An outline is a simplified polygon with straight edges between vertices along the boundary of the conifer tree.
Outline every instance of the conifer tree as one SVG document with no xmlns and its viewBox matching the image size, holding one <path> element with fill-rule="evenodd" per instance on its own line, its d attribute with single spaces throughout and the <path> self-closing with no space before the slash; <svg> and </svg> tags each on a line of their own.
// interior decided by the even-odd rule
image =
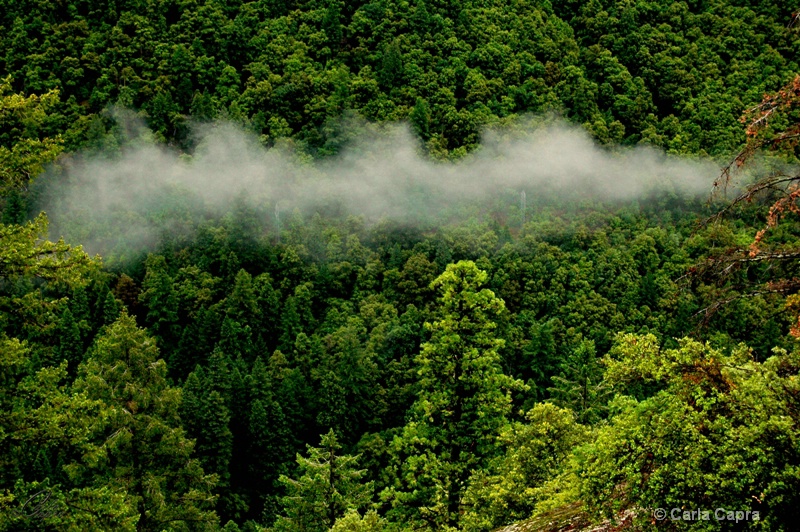
<svg viewBox="0 0 800 532">
<path fill-rule="evenodd" d="M 69 306 L 75 322 L 81 333 L 82 340 L 86 339 L 91 328 L 91 314 L 88 296 L 85 286 L 79 286 L 74 290 Z"/>
<path fill-rule="evenodd" d="M 226 299 L 226 313 L 228 317 L 240 323 L 241 325 L 253 327 L 257 325 L 260 313 L 251 275 L 242 269 L 237 273 L 231 293 Z"/>
<path fill-rule="evenodd" d="M 311 306 L 312 306 L 312 289 L 313 287 L 311 283 L 305 283 L 295 287 L 294 294 L 286 299 L 283 310 L 281 314 L 281 326 L 282 334 L 279 341 L 279 348 L 283 351 L 290 352 L 300 334 L 310 329 L 314 322 Z"/>
<path fill-rule="evenodd" d="M 254 289 L 256 293 L 256 301 L 260 318 L 260 322 L 258 325 L 258 331 L 260 342 L 260 347 L 265 348 L 267 353 L 272 352 L 277 346 L 279 331 L 278 326 L 280 322 L 279 318 L 280 314 L 280 294 L 278 290 L 273 287 L 272 279 L 269 274 L 265 273 L 258 276 L 254 279 Z"/>
<path fill-rule="evenodd" d="M 120 314 L 120 305 L 111 292 L 110 291 L 105 294 L 102 306 L 102 325 L 109 325 L 117 320 Z"/>
<path fill-rule="evenodd" d="M 177 321 L 178 303 L 174 291 L 173 280 L 168 273 L 166 261 L 162 255 L 149 255 L 145 261 L 146 273 L 142 286 L 142 290 L 137 299 L 147 307 L 146 321 L 150 329 L 163 345 L 172 345 L 172 340 L 175 335 L 174 327 Z"/>
<path fill-rule="evenodd" d="M 68 371 L 74 375 L 81 360 L 83 353 L 83 345 L 81 338 L 80 331 L 71 311 L 68 307 L 64 309 L 58 324 L 58 342 L 54 349 L 54 366 L 60 365 L 63 360 L 67 362 Z"/>
<path fill-rule="evenodd" d="M 183 386 L 183 398 L 180 411 L 182 423 L 188 434 L 195 442 L 195 454 L 200 461 L 205 472 L 216 475 L 218 479 L 215 492 L 220 495 L 218 507 L 223 520 L 234 515 L 237 504 L 231 504 L 230 483 L 230 463 L 233 451 L 233 436 L 229 426 L 231 414 L 222 395 L 197 375 L 203 372 L 191 372 Z"/>
<path fill-rule="evenodd" d="M 416 359 L 420 393 L 410 412 L 410 421 L 392 443 L 391 450 L 396 481 L 381 496 L 392 505 L 391 516 L 413 527 L 439 530 L 457 526 L 461 507 L 462 493 L 472 470 L 483 467 L 496 451 L 495 444 L 500 428 L 506 424 L 511 407 L 511 391 L 525 387 L 522 383 L 503 374 L 498 351 L 504 342 L 495 336 L 496 320 L 505 310 L 504 302 L 483 286 L 489 276 L 469 260 L 450 265 L 431 285 L 440 291 L 436 321 L 427 325 L 432 335 Z"/>
<path fill-rule="evenodd" d="M 369 503 L 373 486 L 371 482 L 364 483 L 360 481 L 366 471 L 355 469 L 359 456 L 344 455 L 340 453 L 341 447 L 332 428 L 328 433 L 322 436 L 319 448 L 308 446 L 308 457 L 297 455 L 299 478 L 291 479 L 282 474 L 280 481 L 287 487 L 288 495 L 282 499 L 284 513 L 275 524 L 275 530 L 298 532 L 324 532 L 333 527 L 337 519 L 350 509 L 361 509 Z"/>
<path fill-rule="evenodd" d="M 108 407 L 107 422 L 103 430 L 95 436 L 97 446 L 84 463 L 70 468 L 73 477 L 81 477 L 90 484 L 111 486 L 122 492 L 140 516 L 136 529 L 146 531 L 162 531 L 164 527 L 182 523 L 196 530 L 211 530 L 216 526 L 217 517 L 213 510 L 215 498 L 211 493 L 217 478 L 205 474 L 197 459 L 193 458 L 194 443 L 186 437 L 180 422 L 181 389 L 169 387 L 166 377 L 166 367 L 152 338 L 137 326 L 133 318 L 124 313 L 98 339 L 80 370 L 80 375 L 75 384 L 76 391 L 84 393 L 91 399 L 102 401 Z"/>
<path fill-rule="evenodd" d="M 596 355 L 594 341 L 584 339 L 579 341 L 577 345 L 561 365 L 561 373 L 552 377 L 554 386 L 548 389 L 554 402 L 560 406 L 572 409 L 576 414 L 577 420 L 581 423 L 589 423 L 597 421 L 603 416 L 606 410 L 605 404 L 610 397 L 611 391 L 603 379 L 603 370 Z"/>
</svg>

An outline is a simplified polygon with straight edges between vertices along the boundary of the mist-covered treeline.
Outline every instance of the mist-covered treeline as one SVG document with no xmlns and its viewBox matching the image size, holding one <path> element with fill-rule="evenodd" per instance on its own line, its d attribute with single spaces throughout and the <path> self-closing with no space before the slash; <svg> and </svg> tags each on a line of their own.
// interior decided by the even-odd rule
<svg viewBox="0 0 800 532">
<path fill-rule="evenodd" d="M 797 68 L 796 16 L 784 2 L 612 2 L 280 1 L 0 2 L 0 202 L 0 530 L 247 531 L 488 531 L 519 522 L 517 530 L 600 529 L 793 530 L 800 517 L 800 389 L 797 146 L 800 77 L 786 85 Z M 751 173 L 719 174 L 718 165 L 742 146 L 734 164 L 755 161 Z M 770 158 L 755 157 L 765 146 L 779 148 Z"/>
</svg>

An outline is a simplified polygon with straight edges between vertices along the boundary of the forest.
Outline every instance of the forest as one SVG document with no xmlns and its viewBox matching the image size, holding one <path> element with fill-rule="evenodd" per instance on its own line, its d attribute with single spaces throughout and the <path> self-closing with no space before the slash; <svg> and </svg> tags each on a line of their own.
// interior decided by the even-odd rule
<svg viewBox="0 0 800 532">
<path fill-rule="evenodd" d="M 800 520 L 800 78 L 797 6 L 778 0 L 375 0 L 0 0 L 0 531 L 141 531 L 310 532 L 646 530 L 792 530 Z"/>
</svg>

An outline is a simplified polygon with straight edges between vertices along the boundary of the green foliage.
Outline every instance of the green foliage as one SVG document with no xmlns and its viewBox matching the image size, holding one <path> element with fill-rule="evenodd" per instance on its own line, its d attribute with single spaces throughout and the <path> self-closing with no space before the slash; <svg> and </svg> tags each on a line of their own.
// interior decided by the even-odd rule
<svg viewBox="0 0 800 532">
<path fill-rule="evenodd" d="M 169 274 L 164 257 L 157 255 L 149 255 L 145 265 L 147 270 L 142 286 L 142 291 L 139 296 L 139 301 L 144 304 L 147 309 L 146 321 L 158 339 L 168 345 L 172 345 L 175 333 L 174 328 L 177 318 L 177 300 L 174 293 L 174 285 L 173 280 Z"/>
<path fill-rule="evenodd" d="M 3 245 L 0 249 L 0 279 L 13 280 L 22 277 L 39 277 L 57 285 L 71 285 L 80 283 L 85 275 L 98 265 L 78 246 L 73 247 L 60 240 L 56 243 L 38 240 L 47 233 L 48 221 L 43 212 L 33 220 L 23 225 L 0 224 L 0 241 Z"/>
<path fill-rule="evenodd" d="M 607 515 L 628 507 L 653 508 L 725 508 L 729 510 L 759 512 L 762 525 L 775 530 L 788 530 L 797 514 L 797 422 L 795 393 L 798 368 L 797 353 L 778 350 L 764 362 L 756 362 L 748 349 L 741 347 L 727 354 L 695 341 L 684 339 L 676 349 L 660 349 L 654 336 L 622 335 L 607 359 L 607 377 L 612 384 L 623 386 L 635 380 L 658 383 L 662 388 L 652 396 L 640 401 L 620 395 L 611 406 L 614 412 L 608 425 L 599 429 L 595 441 L 576 452 L 577 473 L 580 477 L 584 501 L 593 511 Z M 714 520 L 677 524 L 695 529 L 721 530 L 726 523 Z"/>
<path fill-rule="evenodd" d="M 51 90 L 40 96 L 32 95 L 27 97 L 21 94 L 12 94 L 12 81 L 10 77 L 0 80 L 0 197 L 26 188 L 43 169 L 44 165 L 54 160 L 63 148 L 63 140 L 58 136 L 53 138 L 47 137 L 39 138 L 48 114 L 56 105 L 59 97 L 57 90 Z"/>
<path fill-rule="evenodd" d="M 380 517 L 374 509 L 367 512 L 362 516 L 356 510 L 349 510 L 345 515 L 336 521 L 335 525 L 331 528 L 331 532 L 382 532 L 388 528 L 386 520 Z"/>
<path fill-rule="evenodd" d="M 42 134 L 25 136 L 13 158 L 34 161 L 63 142 L 69 149 L 110 136 L 99 115 L 113 103 L 141 111 L 159 138 L 189 146 L 188 116 L 203 120 L 226 117 L 256 131 L 268 144 L 287 136 L 320 155 L 337 151 L 326 137 L 330 122 L 350 109 L 371 120 L 410 120 L 432 154 L 447 157 L 476 147 L 481 128 L 524 114 L 556 111 L 590 130 L 601 142 L 651 143 L 677 153 L 729 153 L 745 138 L 737 122 L 740 112 L 759 101 L 763 92 L 781 87 L 796 66 L 789 4 L 713 1 L 676 3 L 663 0 L 543 3 L 469 0 L 458 4 L 388 0 L 378 3 L 317 0 L 309 2 L 161 3 L 150 0 L 123 2 L 112 9 L 69 0 L 57 10 L 5 1 L 1 6 L 0 68 L 14 79 L 4 81 L 2 96 L 13 91 L 39 95 L 52 111 L 43 123 L 31 118 Z M 10 148 L 0 134 L 0 145 Z"/>
<path fill-rule="evenodd" d="M 588 440 L 589 432 L 587 428 L 576 422 L 575 416 L 570 410 L 561 408 L 549 403 L 539 403 L 525 415 L 526 422 L 515 422 L 500 434 L 499 443 L 506 447 L 506 454 L 497 458 L 486 469 L 477 471 L 471 478 L 464 498 L 467 509 L 462 522 L 463 530 L 488 530 L 526 518 L 533 514 L 538 502 L 548 494 L 544 484 L 557 477 L 565 468 L 574 448 Z"/>
<path fill-rule="evenodd" d="M 153 140 L 192 150 L 191 122 L 225 119 L 255 132 L 267 146 L 289 141 L 300 158 L 334 156 L 350 139 L 335 122 L 357 114 L 371 121 L 407 121 L 430 157 L 456 158 L 477 147 L 481 131 L 525 114 L 558 113 L 606 144 L 650 144 L 676 154 L 727 156 L 745 139 L 737 120 L 743 109 L 782 116 L 754 136 L 755 142 L 794 127 L 796 88 L 755 104 L 794 76 L 798 49 L 787 2 L 666 1 L 457 2 L 228 1 L 0 2 L 0 143 L 0 530 L 213 530 L 253 530 L 272 523 L 282 530 L 488 530 L 531 516 L 579 516 L 573 524 L 633 510 L 646 528 L 652 507 L 723 507 L 761 512 L 761 528 L 790 531 L 797 520 L 797 354 L 782 313 L 788 301 L 777 286 L 753 295 L 744 287 L 779 270 L 784 279 L 796 278 L 794 261 L 731 268 L 723 278 L 684 275 L 708 254 L 751 244 L 761 205 L 746 206 L 742 219 L 696 229 L 706 207 L 673 198 L 640 198 L 634 206 L 530 202 L 520 227 L 520 210 L 461 211 L 421 227 L 368 226 L 352 219 L 296 213 L 273 224 L 240 204 L 220 218 L 182 219 L 192 236 L 165 241 L 144 260 L 123 248 L 109 273 L 79 247 L 47 240 L 47 216 L 27 218 L 36 199 L 35 177 L 64 150 L 118 151 L 126 126 L 113 120 L 112 105 L 130 108 L 153 129 Z M 797 247 L 793 224 L 785 219 L 762 244 Z M 698 316 L 711 307 L 720 309 L 698 328 Z"/>
<path fill-rule="evenodd" d="M 74 389 L 92 399 L 101 401 L 107 408 L 107 423 L 91 438 L 98 444 L 85 458 L 85 462 L 69 467 L 72 477 L 84 477 L 89 483 L 112 486 L 124 493 L 127 501 L 138 512 L 137 530 L 161 530 L 165 527 L 213 530 L 218 520 L 213 510 L 214 498 L 211 492 L 217 478 L 205 474 L 197 460 L 191 457 L 195 443 L 186 438 L 178 413 L 181 403 L 181 389 L 168 386 L 166 378 L 166 363 L 158 358 L 158 350 L 154 342 L 127 314 L 123 314 L 97 341 L 82 368 Z"/>
<path fill-rule="evenodd" d="M 272 529 L 276 530 L 307 531 L 312 532 L 329 530 L 348 510 L 357 510 L 366 506 L 371 498 L 372 483 L 361 483 L 365 471 L 355 469 L 359 456 L 344 455 L 340 453 L 341 447 L 332 429 L 326 434 L 322 436 L 319 448 L 307 446 L 308 457 L 297 455 L 299 478 L 292 479 L 284 475 L 280 477 L 280 482 L 286 486 L 288 493 L 282 500 L 284 515 L 279 518 Z"/>
<path fill-rule="evenodd" d="M 397 480 L 382 494 L 382 498 L 393 506 L 390 515 L 414 526 L 434 529 L 456 525 L 462 505 L 463 490 L 471 471 L 485 466 L 495 452 L 496 439 L 511 409 L 510 391 L 523 388 L 522 383 L 502 373 L 498 350 L 504 342 L 495 337 L 496 321 L 505 310 L 503 302 L 483 286 L 489 276 L 470 261 L 462 261 L 449 267 L 431 285 L 441 293 L 435 321 L 427 325 L 431 332 L 431 339 L 424 345 L 415 362 L 419 379 L 419 395 L 410 412 L 410 421 L 392 443 L 393 466 Z"/>
<path fill-rule="evenodd" d="M 700 282 L 696 291 L 681 290 L 674 280 L 711 246 L 725 245 L 730 232 L 716 227 L 693 232 L 691 206 L 680 205 L 666 222 L 647 209 L 661 209 L 655 202 L 637 212 L 600 206 L 564 207 L 565 215 L 532 208 L 524 232 L 501 239 L 502 229 L 478 222 L 417 233 L 318 218 L 305 222 L 299 215 L 280 243 L 259 242 L 246 236 L 254 227 L 206 226 L 196 242 L 170 243 L 125 274 L 105 275 L 77 248 L 40 241 L 44 217 L 23 226 L 3 226 L 7 272 L 2 294 L 4 336 L 24 347 L 10 390 L 46 367 L 58 372 L 61 391 L 51 399 L 77 405 L 94 400 L 72 422 L 76 437 L 32 453 L 23 439 L 6 439 L 9 461 L 27 472 L 18 488 L 12 468 L 3 486 L 11 508 L 43 481 L 52 483 L 54 500 L 104 508 L 97 516 L 79 511 L 60 514 L 70 522 L 103 523 L 117 515 L 132 525 L 140 520 L 138 485 L 165 478 L 163 514 L 210 516 L 212 503 L 222 522 L 268 524 L 288 514 L 281 501 L 294 492 L 278 478 L 299 478 L 293 457 L 333 426 L 343 455 L 362 454 L 362 483 L 373 482 L 381 496 L 377 514 L 370 514 L 368 497 L 357 515 L 340 506 L 336 518 L 349 527 L 456 527 L 483 530 L 589 498 L 582 490 L 608 473 L 582 474 L 584 442 L 593 440 L 579 420 L 601 431 L 622 421 L 619 407 L 605 408 L 610 388 L 644 402 L 667 387 L 662 380 L 630 378 L 649 359 L 652 372 L 673 370 L 668 358 L 632 358 L 619 365 L 601 365 L 617 331 L 653 332 L 668 346 L 695 325 L 690 316 L 714 297 L 714 287 Z M 132 337 L 131 346 L 163 346 L 167 365 L 151 352 L 153 375 L 125 381 L 135 400 L 159 401 L 168 411 L 138 413 L 130 423 L 155 427 L 187 444 L 180 460 L 148 461 L 157 446 L 152 439 L 113 447 L 105 439 L 111 430 L 128 430 L 106 395 L 88 395 L 86 369 L 104 373 L 125 366 L 97 361 L 98 344 L 107 347 L 109 334 Z M 772 317 L 784 306 L 780 297 L 756 296 L 719 315 L 704 335 L 726 349 L 740 341 L 754 342 L 759 360 L 769 355 L 769 347 L 786 343 L 788 323 Z M 26 400 L 13 410 L 23 424 L 59 418 L 47 399 Z M 141 449 L 141 482 L 122 475 L 109 457 L 131 469 L 134 449 Z M 187 490 L 202 493 L 191 510 L 169 499 Z M 131 328 L 132 314 L 149 327 L 147 340 Z M 82 376 L 73 387 L 74 367 L 82 361 Z M 171 475 L 186 470 L 185 487 Z M 530 422 L 522 423 L 519 408 L 530 411 Z M 164 384 L 165 366 L 177 386 Z M 473 259 L 445 267 L 455 257 Z M 570 410 L 540 404 L 546 400 Z M 608 509 L 599 501 L 588 508 Z M 752 325 L 768 319 L 763 330 Z"/>
<path fill-rule="evenodd" d="M 577 419 L 580 423 L 593 423 L 602 418 L 605 411 L 605 402 L 609 399 L 610 391 L 608 386 L 603 379 L 603 371 L 597 358 L 594 343 L 590 340 L 581 340 L 561 364 L 561 374 L 553 376 L 554 386 L 549 389 L 553 402 L 560 406 L 570 408 L 576 413 Z"/>
<path fill-rule="evenodd" d="M 41 214 L 37 219 L 23 226 L 0 224 L 0 242 L 3 286 L 0 290 L 0 322 L 4 330 L 0 333 L 0 505 L 0 530 L 39 530 L 45 527 L 72 530 L 116 527 L 121 530 L 134 530 L 138 517 L 122 493 L 103 485 L 96 486 L 71 481 L 64 468 L 82 455 L 95 452 L 91 437 L 105 426 L 108 410 L 102 401 L 70 388 L 68 370 L 73 373 L 84 352 L 79 326 L 71 310 L 58 295 L 72 292 L 79 293 L 99 266 L 78 248 L 41 240 L 46 229 L 46 218 Z M 49 342 L 47 334 L 30 334 L 40 329 L 52 328 L 59 336 L 55 346 L 41 344 Z M 10 334 L 24 334 L 29 338 L 19 339 Z"/>
</svg>

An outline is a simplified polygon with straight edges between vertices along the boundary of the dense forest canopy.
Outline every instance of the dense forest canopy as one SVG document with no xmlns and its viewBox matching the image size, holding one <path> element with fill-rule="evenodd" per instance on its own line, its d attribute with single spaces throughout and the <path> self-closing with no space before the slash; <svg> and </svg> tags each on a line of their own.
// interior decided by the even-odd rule
<svg viewBox="0 0 800 532">
<path fill-rule="evenodd" d="M 70 150 L 98 137 L 106 124 L 99 116 L 110 103 L 142 110 L 158 137 L 185 145 L 187 120 L 223 117 L 247 124 L 269 144 L 290 136 L 312 153 L 335 153 L 337 142 L 328 123 L 350 109 L 371 120 L 409 120 L 432 153 L 457 155 L 476 146 L 481 128 L 524 113 L 556 111 L 587 127 L 602 142 L 636 143 L 644 141 L 678 153 L 732 153 L 744 139 L 737 121 L 744 109 L 784 83 L 797 68 L 798 44 L 790 27 L 792 6 L 784 1 L 542 1 L 413 1 L 343 2 L 339 0 L 281 1 L 69 1 L 57 2 L 4 2 L 0 11 L 2 50 L 0 69 L 12 75 L 13 91 L 38 95 L 57 88 L 62 100 L 41 129 L 49 133 L 63 133 Z"/>
<path fill-rule="evenodd" d="M 490 531 L 516 522 L 524 531 L 597 525 L 613 529 L 791 530 L 800 517 L 800 389 L 797 148 L 800 92 L 796 16 L 785 2 L 625 0 L 557 1 L 203 1 L 187 0 L 0 2 L 0 530 Z M 729 203 L 707 202 L 715 180 L 738 198 Z"/>
</svg>

